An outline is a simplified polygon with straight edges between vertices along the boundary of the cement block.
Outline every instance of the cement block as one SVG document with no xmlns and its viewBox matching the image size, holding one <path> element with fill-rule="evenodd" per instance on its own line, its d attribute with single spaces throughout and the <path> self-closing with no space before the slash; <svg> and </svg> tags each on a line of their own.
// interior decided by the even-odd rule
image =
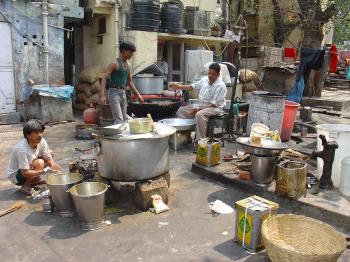
<svg viewBox="0 0 350 262">
<path fill-rule="evenodd" d="M 72 106 L 72 101 L 67 102 L 57 98 L 41 96 L 37 95 L 31 95 L 28 102 L 25 106 L 25 110 L 26 118 L 29 119 L 33 118 L 40 119 L 45 123 L 53 122 L 68 121 L 74 120 Z"/>
<path fill-rule="evenodd" d="M 17 112 L 13 112 L 11 113 L 6 113 L 0 114 L 0 124 L 6 124 L 4 125 L 11 124 L 15 124 L 20 123 L 20 114 Z"/>
<path fill-rule="evenodd" d="M 160 195 L 163 199 L 164 203 L 168 203 L 168 185 L 166 179 L 163 177 L 160 178 L 149 182 L 139 183 L 137 183 L 135 187 L 135 191 L 134 200 L 135 205 L 142 210 L 146 211 L 148 208 L 152 207 L 152 200 L 151 196 L 155 194 L 156 194 Z"/>
</svg>

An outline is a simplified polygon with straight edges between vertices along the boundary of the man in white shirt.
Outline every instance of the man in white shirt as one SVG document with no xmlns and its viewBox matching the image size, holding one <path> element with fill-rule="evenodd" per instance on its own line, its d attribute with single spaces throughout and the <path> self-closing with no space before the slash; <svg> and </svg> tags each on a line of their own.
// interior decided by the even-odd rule
<svg viewBox="0 0 350 262">
<path fill-rule="evenodd" d="M 212 63 L 209 67 L 208 76 L 203 78 L 198 82 L 191 85 L 184 85 L 174 84 L 170 85 L 170 88 L 190 91 L 194 89 L 199 91 L 199 104 L 186 106 L 179 108 L 177 115 L 178 118 L 196 118 L 197 123 L 196 128 L 196 135 L 197 139 L 200 139 L 206 137 L 206 131 L 209 117 L 217 114 L 217 112 L 223 109 L 225 105 L 225 100 L 227 89 L 225 83 L 219 78 L 220 72 L 220 65 L 217 63 Z"/>
<path fill-rule="evenodd" d="M 45 173 L 45 166 L 48 166 L 54 173 L 62 169 L 54 162 L 48 145 L 43 137 L 43 133 L 45 129 L 45 125 L 39 120 L 33 119 L 24 124 L 23 131 L 24 139 L 15 145 L 11 154 L 10 162 L 7 171 L 7 175 L 10 181 L 14 184 L 20 186 L 23 192 L 30 195 L 35 192 L 32 187 L 42 182 L 41 177 L 39 177 Z"/>
</svg>

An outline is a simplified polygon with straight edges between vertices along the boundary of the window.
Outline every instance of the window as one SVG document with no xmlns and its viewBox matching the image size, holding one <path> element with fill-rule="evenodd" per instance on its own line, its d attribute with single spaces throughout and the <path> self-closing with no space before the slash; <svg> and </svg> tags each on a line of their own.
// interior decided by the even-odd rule
<svg viewBox="0 0 350 262">
<path fill-rule="evenodd" d="M 106 17 L 101 17 L 100 19 L 99 17 L 98 26 L 98 33 L 97 33 L 98 35 L 105 34 L 106 32 Z"/>
</svg>

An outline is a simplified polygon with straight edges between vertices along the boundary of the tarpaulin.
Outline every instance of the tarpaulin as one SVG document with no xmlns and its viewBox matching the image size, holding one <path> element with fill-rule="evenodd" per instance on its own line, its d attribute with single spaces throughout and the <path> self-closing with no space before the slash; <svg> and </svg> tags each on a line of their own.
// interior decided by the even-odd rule
<svg viewBox="0 0 350 262">
<path fill-rule="evenodd" d="M 46 85 L 36 85 L 32 86 L 26 86 L 22 92 L 21 101 L 25 101 L 28 100 L 29 96 L 33 94 L 36 94 L 41 96 L 45 96 L 52 97 L 67 101 L 70 101 L 74 93 L 74 87 L 69 85 L 68 85 L 53 87 Z"/>
<path fill-rule="evenodd" d="M 299 103 L 301 102 L 301 98 L 302 98 L 305 86 L 305 83 L 303 78 L 299 79 L 301 80 L 296 80 L 294 85 L 291 89 L 287 98 L 287 100 L 292 101 Z"/>
</svg>

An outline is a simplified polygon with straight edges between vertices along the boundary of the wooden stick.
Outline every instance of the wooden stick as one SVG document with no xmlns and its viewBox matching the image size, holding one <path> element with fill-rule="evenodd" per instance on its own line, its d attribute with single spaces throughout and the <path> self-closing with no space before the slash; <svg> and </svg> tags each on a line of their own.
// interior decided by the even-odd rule
<svg viewBox="0 0 350 262">
<path fill-rule="evenodd" d="M 11 207 L 10 207 L 2 211 L 0 211 L 0 217 L 4 216 L 17 210 L 23 207 L 25 203 L 26 202 L 20 201 L 15 202 Z"/>
</svg>

